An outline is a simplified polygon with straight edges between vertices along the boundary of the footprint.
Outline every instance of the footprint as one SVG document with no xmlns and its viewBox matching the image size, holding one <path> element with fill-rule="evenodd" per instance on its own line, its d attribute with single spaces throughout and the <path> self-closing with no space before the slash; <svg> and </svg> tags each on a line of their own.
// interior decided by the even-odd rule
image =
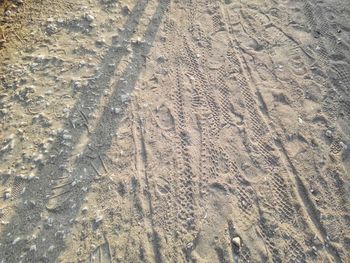
<svg viewBox="0 0 350 263">
<path fill-rule="evenodd" d="M 74 185 L 74 181 L 68 176 L 64 176 L 57 179 L 56 179 L 52 188 L 51 194 L 49 198 L 48 197 L 48 202 L 46 206 L 47 210 L 54 212 L 64 209 L 67 204 L 67 202 L 69 199 L 70 194 L 72 191 Z"/>
<path fill-rule="evenodd" d="M 156 112 L 157 122 L 160 127 L 164 129 L 169 130 L 174 128 L 174 120 L 173 116 L 170 111 L 169 108 L 164 105 L 162 105 L 156 109 Z"/>
</svg>

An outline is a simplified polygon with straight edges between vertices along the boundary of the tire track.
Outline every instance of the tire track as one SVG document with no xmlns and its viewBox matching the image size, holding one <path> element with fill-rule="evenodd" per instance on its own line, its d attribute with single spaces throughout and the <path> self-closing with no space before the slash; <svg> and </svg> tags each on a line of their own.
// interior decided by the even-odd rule
<svg viewBox="0 0 350 263">
<path fill-rule="evenodd" d="M 294 176 L 289 175 L 289 177 L 293 183 L 295 187 L 292 187 L 298 198 L 300 203 L 302 203 L 306 209 L 305 213 L 306 219 L 313 230 L 314 229 L 319 236 L 323 243 L 327 242 L 325 241 L 327 236 L 319 220 L 315 216 L 317 212 L 312 202 L 306 195 L 306 188 L 298 176 L 294 181 L 293 177 L 298 175 L 293 173 Z M 243 91 L 243 95 L 246 101 L 248 101 L 248 107 L 250 106 L 256 108 L 257 103 L 250 98 L 253 98 L 252 94 L 249 94 L 250 91 L 243 87 L 247 87 L 251 84 L 246 83 L 246 81 L 241 81 L 243 88 L 242 86 Z M 340 262 L 340 258 L 338 253 L 333 247 L 329 247 L 328 251 L 336 261 L 336 262 Z M 276 181 L 277 185 L 275 189 L 280 187 L 284 185 L 282 177 L 281 177 Z M 244 61 L 244 57 L 240 56 L 243 61 L 238 64 L 243 65 L 247 65 L 247 62 Z M 248 110 L 251 115 L 258 116 L 253 110 Z M 287 209 L 287 211 L 293 211 L 295 215 L 294 209 Z M 260 150 L 264 149 L 260 143 Z M 286 154 L 280 150 L 281 155 Z M 255 122 L 260 123 L 255 117 Z M 278 167 L 281 164 L 277 163 Z M 294 252 L 298 254 L 297 250 Z M 282 169 L 286 169 L 283 166 Z M 268 162 L 269 159 L 265 160 Z M 277 147 L 277 143 L 275 142 L 275 143 Z M 267 152 L 267 157 L 269 154 Z"/>
<path fill-rule="evenodd" d="M 337 117 L 343 118 L 349 121 L 349 115 L 344 113 L 345 110 L 342 101 L 350 97 L 349 89 L 347 88 L 350 84 L 350 68 L 347 62 L 343 64 L 332 59 L 332 56 L 336 55 L 344 58 L 343 49 L 340 48 L 339 41 L 332 33 L 321 8 L 317 4 L 310 1 L 305 1 L 304 6 L 304 13 L 308 24 L 314 36 L 316 45 L 315 50 L 316 55 L 321 61 L 322 65 L 326 67 L 327 75 L 329 83 L 326 87 L 328 91 L 328 99 L 332 100 L 325 105 L 326 109 L 331 104 L 335 104 L 337 109 L 336 108 Z M 349 104 L 348 99 L 345 104 Z"/>
<path fill-rule="evenodd" d="M 291 222 L 292 216 L 296 213 L 290 201 L 290 197 L 285 194 L 281 187 L 286 186 L 283 177 L 278 176 L 274 170 L 281 165 L 280 164 L 277 158 L 271 154 L 264 144 L 261 138 L 269 136 L 270 130 L 266 125 L 263 119 L 257 111 L 257 104 L 252 93 L 251 92 L 249 86 L 252 85 L 245 80 L 250 78 L 249 76 L 245 71 L 244 65 L 248 65 L 247 64 L 242 55 L 235 58 L 235 52 L 240 53 L 239 47 L 235 50 L 231 49 L 231 52 L 229 52 L 231 63 L 234 63 L 234 67 L 238 72 L 244 75 L 241 77 L 237 76 L 238 82 L 240 86 L 241 90 L 252 125 L 252 130 L 253 138 L 257 144 L 256 150 L 264 157 L 268 169 L 272 177 L 270 180 L 275 187 L 272 188 L 276 194 L 278 207 L 281 208 L 277 210 L 283 215 L 287 215 L 287 221 Z M 260 234 L 263 238 L 272 256 L 272 260 L 275 262 L 279 262 L 281 257 L 276 254 L 276 249 L 268 235 L 265 231 L 266 226 L 261 226 Z M 231 45 L 240 47 L 237 42 L 231 39 Z M 268 145 L 268 149 L 275 148 L 271 145 Z M 226 14 L 228 22 L 230 17 Z M 232 32 L 228 27 L 228 32 Z M 297 251 L 293 252 L 297 254 Z"/>
</svg>

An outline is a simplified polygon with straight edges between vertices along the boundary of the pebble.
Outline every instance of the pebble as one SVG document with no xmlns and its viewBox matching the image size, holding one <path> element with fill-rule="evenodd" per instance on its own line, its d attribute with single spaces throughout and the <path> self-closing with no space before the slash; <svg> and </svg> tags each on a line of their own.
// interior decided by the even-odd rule
<svg viewBox="0 0 350 263">
<path fill-rule="evenodd" d="M 232 239 L 232 243 L 239 248 L 241 247 L 241 238 L 239 237 L 235 237 Z"/>
<path fill-rule="evenodd" d="M 348 147 L 347 146 L 344 142 L 340 141 L 342 142 L 339 142 L 340 147 L 341 146 L 343 150 L 347 150 Z"/>
<path fill-rule="evenodd" d="M 49 253 L 50 252 L 53 251 L 55 247 L 52 245 L 48 248 Z"/>
<path fill-rule="evenodd" d="M 37 249 L 36 245 L 35 244 L 31 246 L 30 249 L 31 252 L 35 252 Z"/>
<path fill-rule="evenodd" d="M 18 237 L 15 239 L 14 240 L 12 243 L 12 245 L 14 245 L 20 241 L 21 239 L 22 238 Z"/>
<path fill-rule="evenodd" d="M 119 108 L 111 108 L 111 111 L 116 114 L 119 114 L 121 111 L 121 109 Z"/>
<path fill-rule="evenodd" d="M 192 249 L 194 245 L 193 242 L 191 242 L 187 244 L 187 249 Z"/>
<path fill-rule="evenodd" d="M 89 14 L 87 14 L 86 13 L 85 18 L 88 22 L 90 22 L 94 21 L 95 18 L 93 18 L 95 17 Z"/>
<path fill-rule="evenodd" d="M 15 135 L 13 134 L 11 134 L 6 140 L 6 145 L 4 145 L 1 149 L 0 147 L 0 152 L 3 152 L 12 150 L 14 147 L 14 139 Z"/>
<path fill-rule="evenodd" d="M 11 16 L 12 12 L 9 10 L 8 10 L 3 14 L 6 16 Z"/>
<path fill-rule="evenodd" d="M 58 30 L 57 26 L 53 23 L 52 23 L 48 24 L 48 25 L 46 29 L 49 34 L 53 34 L 57 32 Z"/>
<path fill-rule="evenodd" d="M 96 224 L 100 223 L 103 219 L 103 217 L 101 216 L 99 216 L 95 218 L 95 222 Z"/>
<path fill-rule="evenodd" d="M 125 94 L 121 95 L 121 100 L 123 103 L 129 101 L 130 99 L 130 95 L 128 94 Z"/>
<path fill-rule="evenodd" d="M 28 180 L 32 180 L 35 176 L 35 174 L 33 172 L 29 174 L 27 178 Z"/>
<path fill-rule="evenodd" d="M 328 130 L 326 132 L 326 136 L 329 138 L 333 137 L 332 136 L 332 131 Z"/>
<path fill-rule="evenodd" d="M 105 38 L 104 40 L 103 38 L 98 40 L 97 39 L 96 44 L 101 46 L 105 44 L 106 44 Z"/>
<path fill-rule="evenodd" d="M 142 40 L 141 37 L 137 37 L 136 39 L 131 40 L 131 43 L 134 44 L 140 44 L 146 42 Z"/>
<path fill-rule="evenodd" d="M 4 197 L 6 200 L 11 198 L 12 194 L 11 196 L 11 189 L 6 189 L 4 195 Z"/>
<path fill-rule="evenodd" d="M 72 139 L 72 135 L 68 134 L 63 134 L 62 137 L 64 140 L 71 140 Z"/>
</svg>

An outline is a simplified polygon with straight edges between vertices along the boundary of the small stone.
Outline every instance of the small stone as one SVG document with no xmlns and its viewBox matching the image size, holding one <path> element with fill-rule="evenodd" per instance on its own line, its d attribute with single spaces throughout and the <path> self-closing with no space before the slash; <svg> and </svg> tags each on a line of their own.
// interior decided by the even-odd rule
<svg viewBox="0 0 350 263">
<path fill-rule="evenodd" d="M 239 237 L 235 237 L 232 239 L 232 243 L 237 247 L 240 248 L 241 246 L 241 238 Z"/>
<path fill-rule="evenodd" d="M 97 216 L 95 219 L 95 223 L 97 224 L 101 222 L 103 219 L 103 217 L 101 216 Z"/>
<path fill-rule="evenodd" d="M 72 80 L 73 87 L 77 89 L 83 88 L 81 87 L 83 86 L 82 83 L 79 81 L 75 81 L 77 80 L 73 81 Z"/>
<path fill-rule="evenodd" d="M 329 138 L 333 137 L 332 136 L 332 131 L 328 130 L 326 132 L 326 136 Z"/>
<path fill-rule="evenodd" d="M 14 147 L 14 139 L 15 135 L 13 134 L 12 134 L 5 140 L 5 144 L 1 145 L 3 147 L 1 148 L 0 149 L 0 153 L 1 153 L 12 150 Z"/>
<path fill-rule="evenodd" d="M 98 45 L 101 46 L 106 44 L 105 38 L 104 40 L 103 38 L 96 41 L 97 46 Z"/>
<path fill-rule="evenodd" d="M 194 245 L 193 242 L 189 242 L 191 243 L 188 243 L 186 247 L 188 248 L 186 249 L 192 249 Z"/>
<path fill-rule="evenodd" d="M 347 150 L 348 147 L 347 146 L 344 142 L 340 141 L 339 144 L 342 148 L 343 150 Z"/>
<path fill-rule="evenodd" d="M 22 238 L 18 237 L 15 239 L 14 240 L 12 243 L 12 245 L 14 245 L 20 241 L 21 239 Z"/>
<path fill-rule="evenodd" d="M 119 108 L 112 108 L 112 112 L 116 114 L 119 114 L 121 111 L 121 109 Z"/>
<path fill-rule="evenodd" d="M 131 43 L 134 44 L 140 44 L 145 42 L 140 38 L 142 37 L 138 37 L 135 39 L 131 40 Z"/>
<path fill-rule="evenodd" d="M 6 200 L 11 198 L 12 194 L 11 196 L 11 189 L 6 189 L 4 195 L 4 197 Z"/>
<path fill-rule="evenodd" d="M 32 171 L 28 176 L 27 179 L 30 180 L 34 179 L 35 175 Z"/>
<path fill-rule="evenodd" d="M 95 18 L 93 18 L 95 17 L 89 14 L 86 14 L 85 17 L 86 20 L 91 23 L 93 21 L 94 21 Z"/>
<path fill-rule="evenodd" d="M 51 24 L 48 24 L 46 29 L 47 33 L 51 35 L 52 34 L 56 33 L 58 30 L 57 26 L 53 23 L 49 23 Z"/>
<path fill-rule="evenodd" d="M 123 103 L 129 101 L 130 97 L 130 95 L 128 94 L 125 94 L 121 95 L 121 100 Z"/>
<path fill-rule="evenodd" d="M 37 249 L 36 245 L 35 244 L 31 246 L 30 249 L 31 252 L 35 252 Z"/>
<path fill-rule="evenodd" d="M 3 14 L 6 16 L 11 16 L 12 12 L 9 10 L 8 10 Z"/>
<path fill-rule="evenodd" d="M 51 245 L 48 249 L 49 252 L 53 251 L 55 247 L 56 246 Z"/>
<path fill-rule="evenodd" d="M 33 162 L 42 164 L 43 163 L 44 157 L 42 154 L 38 154 L 34 156 L 33 157 Z"/>
<path fill-rule="evenodd" d="M 62 137 L 64 140 L 71 140 L 72 139 L 72 135 L 67 134 L 63 134 Z"/>
</svg>

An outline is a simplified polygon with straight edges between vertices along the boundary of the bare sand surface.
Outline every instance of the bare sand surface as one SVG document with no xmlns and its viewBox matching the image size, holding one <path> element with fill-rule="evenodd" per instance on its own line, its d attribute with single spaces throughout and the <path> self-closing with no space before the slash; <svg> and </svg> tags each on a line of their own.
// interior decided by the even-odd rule
<svg viewBox="0 0 350 263">
<path fill-rule="evenodd" d="M 55 0 L 2 1 L 0 27 L 0 263 L 81 262 L 87 263 L 142 262 L 166 263 L 171 262 L 253 262 L 350 262 L 350 5 L 348 0 L 217 0 Z"/>
</svg>

